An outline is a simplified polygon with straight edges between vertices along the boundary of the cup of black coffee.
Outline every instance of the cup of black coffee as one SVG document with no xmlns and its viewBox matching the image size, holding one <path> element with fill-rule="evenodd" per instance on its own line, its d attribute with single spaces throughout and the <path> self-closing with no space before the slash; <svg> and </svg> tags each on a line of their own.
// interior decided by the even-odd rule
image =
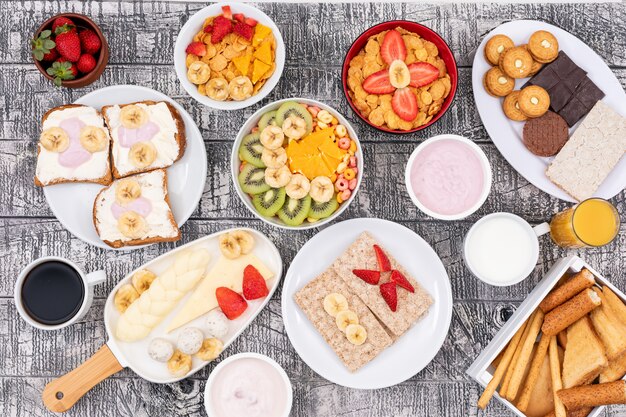
<svg viewBox="0 0 626 417">
<path fill-rule="evenodd" d="M 45 330 L 55 330 L 68 326 L 82 318 L 91 306 L 93 299 L 93 287 L 106 279 L 105 271 L 97 271 L 86 274 L 72 262 L 63 258 L 51 256 L 35 260 L 22 270 L 15 284 L 14 296 L 17 309 L 22 318 L 31 325 L 37 328 Z"/>
</svg>

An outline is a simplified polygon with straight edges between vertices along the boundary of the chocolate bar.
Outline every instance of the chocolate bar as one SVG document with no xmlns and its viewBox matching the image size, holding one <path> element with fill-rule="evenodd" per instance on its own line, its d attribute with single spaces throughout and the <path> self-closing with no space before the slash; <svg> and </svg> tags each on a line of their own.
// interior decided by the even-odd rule
<svg viewBox="0 0 626 417">
<path fill-rule="evenodd" d="M 576 89 L 571 99 L 559 113 L 567 123 L 569 127 L 573 126 L 593 108 L 598 101 L 602 99 L 605 95 L 586 75 L 583 80 Z"/>
</svg>

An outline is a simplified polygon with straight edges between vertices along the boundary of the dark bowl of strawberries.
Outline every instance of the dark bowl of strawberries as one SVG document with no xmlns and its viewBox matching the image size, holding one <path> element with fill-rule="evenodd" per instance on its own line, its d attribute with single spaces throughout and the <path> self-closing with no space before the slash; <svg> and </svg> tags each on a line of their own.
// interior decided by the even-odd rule
<svg viewBox="0 0 626 417">
<path fill-rule="evenodd" d="M 89 85 L 99 78 L 107 65 L 109 56 L 108 44 L 100 29 L 91 19 L 84 15 L 72 13 L 64 13 L 52 17 L 47 20 L 39 27 L 31 41 L 32 55 L 36 66 L 43 76 L 50 80 L 57 86 L 62 86 L 70 88 L 79 88 Z"/>
</svg>

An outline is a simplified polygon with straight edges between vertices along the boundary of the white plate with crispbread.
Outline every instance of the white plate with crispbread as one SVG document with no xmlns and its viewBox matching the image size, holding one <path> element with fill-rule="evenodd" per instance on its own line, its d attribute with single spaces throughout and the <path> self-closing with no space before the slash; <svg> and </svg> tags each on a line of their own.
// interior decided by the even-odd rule
<svg viewBox="0 0 626 417">
<path fill-rule="evenodd" d="M 282 314 L 288 336 L 300 357 L 319 375 L 339 385 L 360 389 L 377 389 L 395 385 L 413 376 L 427 366 L 441 348 L 449 328 L 452 312 L 452 297 L 449 279 L 443 264 L 432 248 L 417 234 L 404 226 L 381 219 L 363 218 L 344 221 L 321 231 L 304 245 L 294 259 L 286 275 L 282 293 Z M 391 263 L 392 268 L 401 271 L 415 288 L 414 294 L 398 287 L 398 306 L 395 312 L 390 311 L 379 293 L 379 289 L 351 276 L 345 269 L 357 268 L 374 269 L 377 264 L 376 255 L 370 252 L 373 243 L 383 248 Z M 323 298 L 332 291 L 346 295 L 350 309 L 358 315 L 360 324 L 367 329 L 367 338 L 363 344 L 356 346 L 346 342 L 346 337 L 323 308 Z M 388 282 L 388 276 L 381 274 L 380 284 Z"/>
</svg>

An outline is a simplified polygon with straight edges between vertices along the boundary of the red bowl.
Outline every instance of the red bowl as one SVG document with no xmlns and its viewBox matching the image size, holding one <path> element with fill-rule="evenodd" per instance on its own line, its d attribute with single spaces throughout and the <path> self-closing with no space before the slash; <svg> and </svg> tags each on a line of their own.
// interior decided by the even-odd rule
<svg viewBox="0 0 626 417">
<path fill-rule="evenodd" d="M 433 124 L 443 116 L 450 106 L 454 98 L 456 92 L 458 81 L 458 75 L 456 61 L 450 48 L 444 40 L 436 32 L 425 26 L 415 22 L 400 20 L 395 20 L 382 23 L 368 29 L 359 36 L 353 43 L 347 53 L 344 60 L 342 74 L 342 78 L 343 88 L 346 99 L 353 110 L 361 119 L 374 128 L 386 132 L 400 134 L 412 133 L 426 128 Z M 348 92 L 349 91 L 347 83 L 349 63 L 365 46 L 370 37 L 384 31 L 396 28 L 401 27 L 418 35 L 422 38 L 435 44 L 439 51 L 439 55 L 443 60 L 446 66 L 451 82 L 451 89 L 449 94 L 444 101 L 440 110 L 428 123 L 414 129 L 405 131 L 401 130 L 393 130 L 376 126 L 360 113 L 353 102 Z"/>
</svg>

